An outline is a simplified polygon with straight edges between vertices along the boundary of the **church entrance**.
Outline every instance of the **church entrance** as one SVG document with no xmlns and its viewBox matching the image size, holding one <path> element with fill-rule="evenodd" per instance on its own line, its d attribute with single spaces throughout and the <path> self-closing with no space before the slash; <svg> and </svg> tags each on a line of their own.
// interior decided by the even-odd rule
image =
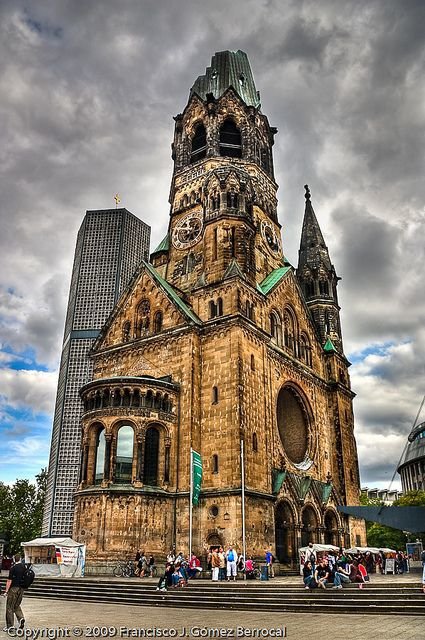
<svg viewBox="0 0 425 640">
<path fill-rule="evenodd" d="M 277 504 L 275 519 L 275 540 L 276 556 L 279 562 L 283 564 L 291 565 L 295 557 L 295 530 L 293 513 L 289 503 L 283 501 Z"/>
<path fill-rule="evenodd" d="M 318 526 L 317 517 L 313 507 L 307 506 L 303 509 L 302 516 L 301 545 L 303 547 L 307 546 L 310 542 L 317 543 L 317 528 Z"/>
<path fill-rule="evenodd" d="M 334 512 L 328 509 L 325 514 L 324 522 L 325 526 L 324 538 L 325 544 L 330 544 L 335 546 L 339 546 L 338 533 L 338 525 L 336 516 Z"/>
</svg>

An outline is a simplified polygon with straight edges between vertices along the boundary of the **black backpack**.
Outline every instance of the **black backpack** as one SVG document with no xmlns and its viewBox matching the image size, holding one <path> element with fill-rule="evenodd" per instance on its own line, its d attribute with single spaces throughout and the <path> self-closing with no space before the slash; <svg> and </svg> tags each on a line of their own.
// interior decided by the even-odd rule
<svg viewBox="0 0 425 640">
<path fill-rule="evenodd" d="M 25 564 L 25 570 L 20 580 L 20 587 L 24 589 L 28 589 L 31 585 L 33 582 L 35 578 L 35 574 L 32 568 L 31 569 L 31 564 L 27 564 L 26 566 Z"/>
</svg>

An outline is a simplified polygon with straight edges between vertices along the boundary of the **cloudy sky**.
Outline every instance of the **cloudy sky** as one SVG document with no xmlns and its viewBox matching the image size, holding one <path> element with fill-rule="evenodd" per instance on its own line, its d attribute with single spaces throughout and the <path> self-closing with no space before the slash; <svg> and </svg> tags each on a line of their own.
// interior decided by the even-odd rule
<svg viewBox="0 0 425 640">
<path fill-rule="evenodd" d="M 58 365 L 76 234 L 86 209 L 113 208 L 115 191 L 121 193 L 122 205 L 151 225 L 153 248 L 166 232 L 172 164 L 170 154 L 174 115 L 182 111 L 195 78 L 204 72 L 215 50 L 246 50 L 262 100 L 262 110 L 279 130 L 274 150 L 285 255 L 296 266 L 304 203 L 304 183 L 311 185 L 312 201 L 341 281 L 339 290 L 346 353 L 353 364 L 351 372 L 362 485 L 388 486 L 425 391 L 424 254 L 425 222 L 424 204 L 425 58 L 425 2 L 409 0 L 232 0 L 134 0 L 81 2 L 77 0 L 1 0 L 0 5 L 0 373 L 0 479 L 31 478 L 47 463 Z"/>
</svg>

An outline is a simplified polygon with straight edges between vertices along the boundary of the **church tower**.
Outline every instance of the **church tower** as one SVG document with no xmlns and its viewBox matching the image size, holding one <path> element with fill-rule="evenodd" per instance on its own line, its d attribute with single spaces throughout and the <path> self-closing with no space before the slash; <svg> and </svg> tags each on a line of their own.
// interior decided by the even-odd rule
<svg viewBox="0 0 425 640">
<path fill-rule="evenodd" d="M 134 275 L 92 347 L 93 379 L 82 388 L 82 460 L 79 486 L 75 496 L 74 537 L 87 543 L 87 560 L 101 572 L 127 548 L 129 554 L 143 548 L 160 561 L 172 547 L 188 551 L 189 529 L 190 449 L 195 449 L 203 460 L 203 478 L 199 502 L 193 512 L 193 551 L 204 559 L 212 546 L 233 544 L 242 551 L 244 530 L 247 553 L 262 558 L 265 547 L 272 546 L 282 569 L 297 564 L 298 549 L 310 540 L 343 545 L 364 541 L 364 525 L 338 513 L 337 505 L 358 503 L 359 481 L 352 412 L 352 394 L 340 335 L 335 275 L 308 196 L 298 274 L 284 259 L 278 217 L 272 153 L 275 131 L 262 111 L 247 56 L 241 51 L 216 52 L 205 74 L 196 78 L 183 113 L 176 116 L 172 154 L 174 165 L 170 194 L 170 214 L 166 236 Z M 329 289 L 321 291 L 321 281 L 327 282 Z"/>
<path fill-rule="evenodd" d="M 266 117 L 261 113 L 259 98 L 246 54 L 242 51 L 232 52 L 227 51 L 216 53 L 205 75 L 198 77 L 191 90 L 188 104 L 183 113 L 176 116 L 173 150 L 174 170 L 170 195 L 171 215 L 167 237 L 152 256 L 153 266 L 165 265 L 160 271 L 164 277 L 181 291 L 193 293 L 200 288 L 217 284 L 238 271 L 253 287 L 272 271 L 283 264 L 283 258 L 277 213 L 276 184 L 274 180 L 272 149 L 276 129 L 270 126 Z"/>
</svg>

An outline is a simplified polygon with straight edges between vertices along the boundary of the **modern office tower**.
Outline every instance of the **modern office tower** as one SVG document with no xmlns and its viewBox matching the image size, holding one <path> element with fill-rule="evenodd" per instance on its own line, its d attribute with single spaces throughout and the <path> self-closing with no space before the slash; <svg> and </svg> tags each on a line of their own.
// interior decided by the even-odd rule
<svg viewBox="0 0 425 640">
<path fill-rule="evenodd" d="M 420 490 L 425 491 L 425 420 L 419 424 L 414 426 L 408 437 L 408 443 L 407 443 L 397 469 L 401 477 L 402 488 L 403 492 Z"/>
<path fill-rule="evenodd" d="M 47 490 L 43 522 L 43 535 L 71 535 L 74 509 L 73 494 L 79 480 L 81 441 L 81 421 L 82 406 L 79 394 L 80 388 L 92 378 L 92 363 L 88 353 L 101 329 L 140 262 L 147 259 L 149 252 L 150 227 L 124 208 L 119 209 L 87 211 L 78 234 L 69 297 L 60 367 L 49 463 Z"/>
</svg>

